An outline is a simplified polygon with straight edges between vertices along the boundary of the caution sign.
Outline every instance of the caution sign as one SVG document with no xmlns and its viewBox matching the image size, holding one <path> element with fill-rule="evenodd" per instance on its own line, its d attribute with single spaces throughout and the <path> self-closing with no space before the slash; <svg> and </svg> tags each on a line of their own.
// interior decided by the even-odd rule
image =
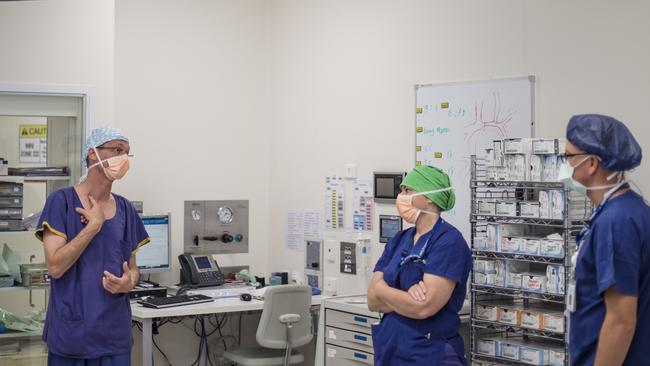
<svg viewBox="0 0 650 366">
<path fill-rule="evenodd" d="M 47 125 L 43 124 L 32 124 L 30 125 L 19 125 L 19 161 L 22 163 L 47 163 Z"/>
<path fill-rule="evenodd" d="M 19 136 L 21 138 L 47 138 L 47 125 L 19 125 L 19 131 L 20 129 Z"/>
</svg>

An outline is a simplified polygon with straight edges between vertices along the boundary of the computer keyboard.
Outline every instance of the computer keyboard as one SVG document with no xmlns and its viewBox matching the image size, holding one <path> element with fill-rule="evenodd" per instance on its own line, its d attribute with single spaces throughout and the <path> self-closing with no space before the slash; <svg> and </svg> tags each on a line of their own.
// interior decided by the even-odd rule
<svg viewBox="0 0 650 366">
<path fill-rule="evenodd" d="M 157 297 L 138 300 L 137 302 L 141 304 L 146 307 L 155 308 L 159 309 L 164 308 L 201 303 L 212 302 L 214 299 L 211 297 L 199 294 L 192 295 L 179 295 L 167 297 Z"/>
<path fill-rule="evenodd" d="M 250 293 L 256 288 L 252 286 L 220 286 L 220 287 L 200 289 L 191 289 L 187 290 L 187 295 L 203 295 L 208 296 L 214 299 L 234 298 L 238 298 L 241 294 L 246 293 Z"/>
</svg>

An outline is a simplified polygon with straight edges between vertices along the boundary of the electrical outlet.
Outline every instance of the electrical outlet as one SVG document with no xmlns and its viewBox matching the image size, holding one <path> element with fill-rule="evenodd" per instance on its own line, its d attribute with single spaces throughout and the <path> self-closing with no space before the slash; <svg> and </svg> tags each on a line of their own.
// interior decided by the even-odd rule
<svg viewBox="0 0 650 366">
<path fill-rule="evenodd" d="M 296 284 L 302 285 L 303 283 L 303 275 L 301 272 L 295 271 L 293 272 L 292 273 L 292 282 Z"/>
<path fill-rule="evenodd" d="M 344 175 L 346 179 L 356 179 L 357 177 L 357 168 L 356 164 L 345 164 L 344 169 L 345 173 Z"/>
<path fill-rule="evenodd" d="M 337 291 L 337 278 L 327 277 L 324 279 L 324 283 L 325 291 L 330 295 L 335 295 Z"/>
</svg>

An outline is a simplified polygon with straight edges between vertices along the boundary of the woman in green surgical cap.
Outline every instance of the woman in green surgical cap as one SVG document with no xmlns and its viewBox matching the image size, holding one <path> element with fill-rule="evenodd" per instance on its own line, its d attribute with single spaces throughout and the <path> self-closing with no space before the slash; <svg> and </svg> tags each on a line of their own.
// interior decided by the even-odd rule
<svg viewBox="0 0 650 366">
<path fill-rule="evenodd" d="M 373 326 L 372 332 L 375 355 L 375 366 L 395 365 L 466 365 L 464 345 L 459 333 L 460 321 L 458 314 L 464 301 L 468 276 L 471 269 L 471 253 L 467 244 L 459 231 L 440 217 L 441 212 L 454 208 L 455 196 L 448 175 L 438 168 L 427 166 L 420 166 L 411 171 L 402 182 L 402 191 L 396 200 L 397 210 L 402 218 L 415 226 L 397 233 L 387 245 L 374 270 L 374 274 L 368 289 L 368 306 L 370 310 L 384 313 L 381 323 Z"/>
</svg>

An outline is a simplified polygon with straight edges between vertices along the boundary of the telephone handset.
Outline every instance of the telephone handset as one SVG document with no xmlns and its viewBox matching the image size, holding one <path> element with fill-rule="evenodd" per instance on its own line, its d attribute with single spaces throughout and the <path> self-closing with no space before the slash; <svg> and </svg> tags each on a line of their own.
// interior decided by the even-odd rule
<svg viewBox="0 0 650 366">
<path fill-rule="evenodd" d="M 181 285 L 191 285 L 200 287 L 221 285 L 225 283 L 225 278 L 218 265 L 211 255 L 195 255 L 181 254 L 178 258 L 181 265 Z"/>
</svg>

